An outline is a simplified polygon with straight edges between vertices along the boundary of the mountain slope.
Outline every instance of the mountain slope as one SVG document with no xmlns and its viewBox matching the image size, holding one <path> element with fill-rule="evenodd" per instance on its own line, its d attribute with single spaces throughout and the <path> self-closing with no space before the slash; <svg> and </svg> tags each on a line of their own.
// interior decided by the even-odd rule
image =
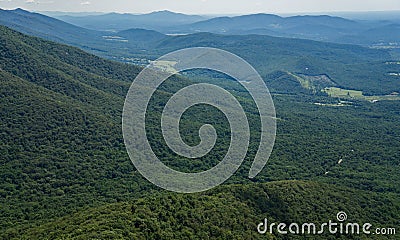
<svg viewBox="0 0 400 240">
<path fill-rule="evenodd" d="M 93 56 L 73 48 L 62 45 L 58 45 L 35 38 L 28 37 L 0 26 L 1 30 L 0 35 L 2 42 L 1 46 L 0 65 L 2 69 L 22 78 L 30 81 L 54 91 L 64 94 L 84 102 L 90 101 L 89 99 L 98 99 L 100 103 L 91 103 L 103 108 L 116 109 L 112 105 L 116 98 L 115 94 L 123 97 L 130 82 L 138 72 L 138 68 L 132 66 L 130 69 L 125 65 L 117 63 L 111 63 L 98 57 Z M 107 78 L 112 77 L 116 78 L 121 72 L 129 74 L 129 70 L 132 71 L 129 79 L 125 74 L 124 78 L 117 80 Z M 105 100 L 110 98 L 115 99 L 107 105 L 101 105 Z M 114 70 L 110 72 L 110 68 Z"/>
<path fill-rule="evenodd" d="M 115 201 L 116 195 L 110 196 L 107 191 L 120 192 L 117 198 L 130 195 L 146 185 L 137 186 L 140 176 L 133 174 L 133 167 L 127 156 L 122 142 L 119 117 L 121 113 L 124 97 L 132 79 L 137 73 L 139 69 L 133 66 L 107 61 L 74 48 L 30 37 L 0 26 L 0 78 L 1 82 L 0 95 L 0 121 L 1 129 L 0 146 L 2 170 L 0 176 L 1 228 L 15 224 L 60 216 L 83 206 Z M 126 181 L 117 180 L 123 177 Z"/>
<path fill-rule="evenodd" d="M 383 195 L 337 187 L 330 185 L 296 181 L 262 184 L 238 185 L 221 187 L 203 194 L 193 194 L 189 195 L 169 193 L 147 197 L 128 202 L 112 204 L 90 209 L 58 219 L 53 222 L 29 229 L 17 229 L 9 230 L 6 236 L 15 236 L 40 238 L 71 239 L 101 239 L 105 238 L 126 239 L 288 239 L 289 236 L 280 234 L 274 230 L 273 234 L 259 234 L 256 226 L 267 218 L 269 223 L 276 222 L 295 223 L 314 222 L 317 226 L 330 220 L 337 223 L 336 214 L 341 211 L 345 211 L 349 217 L 348 222 L 371 223 L 374 227 L 383 226 L 398 226 L 400 204 Z M 325 235 L 308 235 L 307 239 L 342 239 L 391 239 L 393 236 L 375 238 L 370 235 L 335 235 L 325 231 Z M 290 234 L 290 239 L 304 239 L 304 235 L 298 235 Z"/>
<path fill-rule="evenodd" d="M 110 59 L 117 59 L 121 61 L 126 58 L 131 56 L 132 52 L 136 54 L 141 53 L 143 49 L 147 49 L 153 47 L 152 42 L 144 37 L 153 37 L 157 34 L 159 39 L 162 33 L 153 32 L 149 35 L 150 31 L 136 29 L 136 30 L 129 29 L 120 33 L 124 36 L 119 36 L 112 32 L 105 32 L 90 30 L 67 23 L 57 19 L 40 14 L 27 11 L 21 9 L 11 10 L 4 10 L 0 9 L 0 25 L 6 26 L 20 32 L 53 41 L 78 47 L 91 53 Z M 129 40 L 124 38 L 125 34 Z"/>
<path fill-rule="evenodd" d="M 23 10 L 24 9 L 6 10 L 0 9 L 0 24 L 14 29 L 21 32 L 51 40 L 75 45 L 84 46 L 81 42 L 92 43 L 101 41 L 101 33 L 94 31 L 78 27 L 44 15 Z"/>
<path fill-rule="evenodd" d="M 143 40 L 143 32 L 128 31 L 129 41 L 124 40 L 122 36 L 115 36 L 116 33 L 91 30 L 73 25 L 54 18 L 49 17 L 41 14 L 20 9 L 12 10 L 4 10 L 0 9 L 0 25 L 6 26 L 20 32 L 53 41 L 78 47 L 86 51 L 108 58 L 115 59 L 115 55 L 119 56 L 127 53 L 126 49 L 134 51 L 140 51 L 144 46 L 148 47 L 148 40 Z"/>
<path fill-rule="evenodd" d="M 133 166 L 126 152 L 121 133 L 121 118 L 124 99 L 131 83 L 141 69 L 136 66 L 109 61 L 87 53 L 75 48 L 28 36 L 0 25 L 0 125 L 2 130 L 0 136 L 1 169 L 0 174 L 0 232 L 15 225 L 34 224 L 46 221 L 92 206 L 136 198 L 154 191 L 155 187 L 143 179 Z M 187 80 L 176 81 L 172 78 L 174 84 L 187 84 Z"/>
</svg>

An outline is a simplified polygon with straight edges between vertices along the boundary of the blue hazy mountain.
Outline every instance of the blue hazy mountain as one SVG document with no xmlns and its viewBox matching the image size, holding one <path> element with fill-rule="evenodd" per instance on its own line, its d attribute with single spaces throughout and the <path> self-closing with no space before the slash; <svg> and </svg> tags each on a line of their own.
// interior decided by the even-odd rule
<svg viewBox="0 0 400 240">
<path fill-rule="evenodd" d="M 41 14 L 30 12 L 19 8 L 14 10 L 6 10 L 0 9 L 0 25 L 3 25 L 27 34 L 37 36 L 45 39 L 76 45 L 80 45 L 77 43 L 86 42 L 92 42 L 100 39 L 101 33 L 96 31 L 85 29 Z"/>
<path fill-rule="evenodd" d="M 350 26 L 353 27 L 360 26 L 357 22 L 350 20 L 338 17 L 334 17 L 325 15 L 317 16 L 301 16 L 285 17 L 281 17 L 277 15 L 269 14 L 262 14 L 255 14 L 232 17 L 220 17 L 207 20 L 195 23 L 190 25 L 191 28 L 204 31 L 207 29 L 211 29 L 215 31 L 223 31 L 245 29 L 263 28 L 280 29 L 286 29 L 305 24 L 314 25 L 321 25 L 329 27 L 345 28 Z"/>
<path fill-rule="evenodd" d="M 132 28 L 134 29 L 129 29 L 121 31 L 119 31 L 116 35 L 120 36 L 132 41 L 137 41 L 152 42 L 160 40 L 161 40 L 167 37 L 163 34 L 159 32 L 153 30 L 149 30 L 137 28 Z"/>
<path fill-rule="evenodd" d="M 162 30 L 166 27 L 168 27 L 189 24 L 200 21 L 205 20 L 205 17 L 196 15 L 189 15 L 167 11 L 159 11 L 146 14 L 129 14 L 111 13 L 99 15 L 78 16 L 58 16 L 57 18 L 63 21 L 86 28 L 98 30 L 111 30 L 116 31 L 134 28 L 142 28 L 154 30 Z"/>
<path fill-rule="evenodd" d="M 119 56 L 127 52 L 125 49 L 137 49 L 148 48 L 152 46 L 153 42 L 162 38 L 166 37 L 165 35 L 154 31 L 142 29 L 129 29 L 116 33 L 91 30 L 73 25 L 60 20 L 37 13 L 30 12 L 22 9 L 8 10 L 4 10 L 0 9 L 0 24 L 26 34 L 69 45 L 75 46 L 95 54 L 108 58 L 115 59 L 115 55 Z"/>
<path fill-rule="evenodd" d="M 247 35 L 251 34 L 275 36 L 279 37 L 307 39 L 321 41 L 352 44 L 373 45 L 400 45 L 399 28 L 400 22 L 393 19 L 385 20 L 353 20 L 325 15 L 315 16 L 299 16 L 285 17 L 269 14 L 255 14 L 233 17 L 219 17 L 208 19 L 202 16 L 181 14 L 167 11 L 163 11 L 137 15 L 113 13 L 103 14 L 98 13 L 79 16 L 57 16 L 63 21 L 40 14 L 30 12 L 20 9 L 15 10 L 0 10 L 0 24 L 25 33 L 64 43 L 82 47 L 81 43 L 84 42 L 88 50 L 95 49 L 103 52 L 103 45 L 109 45 L 109 41 L 104 44 L 104 36 L 110 35 L 110 31 L 106 32 L 86 29 L 91 28 L 101 30 L 113 30 L 111 35 L 117 33 L 125 37 L 129 35 L 129 40 L 137 43 L 136 37 L 134 33 L 138 34 L 137 38 L 148 42 L 143 32 L 137 31 L 137 29 L 143 29 L 156 31 L 166 34 L 184 34 L 202 32 L 206 32 L 230 35 Z M 163 38 L 159 33 L 147 34 L 152 40 Z"/>
<path fill-rule="evenodd" d="M 368 29 L 368 25 L 359 22 L 338 17 L 334 17 L 325 15 L 317 16 L 304 16 L 282 17 L 276 15 L 266 14 L 251 14 L 253 15 L 248 15 L 233 17 L 219 17 L 183 26 L 175 29 L 178 32 L 208 32 L 224 34 L 255 34 L 279 36 L 293 37 L 327 41 L 334 41 L 342 36 L 353 35 L 364 31 Z"/>
<path fill-rule="evenodd" d="M 394 23 L 386 23 L 381 26 L 375 27 L 364 31 L 356 35 L 351 35 L 345 36 L 338 41 L 345 42 L 349 42 L 358 44 L 362 44 L 366 42 L 373 43 L 378 45 L 383 44 L 388 44 L 394 46 L 400 46 L 400 24 Z"/>
<path fill-rule="evenodd" d="M 322 15 L 315 16 L 309 15 L 299 16 L 283 17 L 276 15 L 262 13 L 231 17 L 218 17 L 207 19 L 206 17 L 195 15 L 188 15 L 166 11 L 160 11 L 147 14 L 121 14 L 117 13 L 99 14 L 87 14 L 86 16 L 56 15 L 57 18 L 72 24 L 90 29 L 118 31 L 135 28 L 155 30 L 165 34 L 184 34 L 201 32 L 205 32 L 234 35 L 246 35 L 250 34 L 267 35 L 282 37 L 308 39 L 322 41 L 355 44 L 362 44 L 366 45 L 373 44 L 398 42 L 398 30 L 396 26 L 400 21 L 392 17 L 385 21 L 373 19 L 363 20 L 352 20 L 341 17 Z"/>
</svg>

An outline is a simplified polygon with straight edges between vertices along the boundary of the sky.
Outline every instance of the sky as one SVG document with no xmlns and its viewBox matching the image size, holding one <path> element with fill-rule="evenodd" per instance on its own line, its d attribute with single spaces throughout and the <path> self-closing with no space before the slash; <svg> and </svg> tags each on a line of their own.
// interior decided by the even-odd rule
<svg viewBox="0 0 400 240">
<path fill-rule="evenodd" d="M 0 8 L 7 9 L 21 8 L 32 11 L 51 11 L 74 12 L 115 12 L 138 13 L 146 13 L 154 11 L 168 10 L 176 12 L 191 14 L 237 14 L 260 13 L 301 13 L 324 12 L 339 12 L 344 11 L 348 12 L 359 11 L 377 11 L 400 10 L 400 0 L 0 0 Z"/>
</svg>

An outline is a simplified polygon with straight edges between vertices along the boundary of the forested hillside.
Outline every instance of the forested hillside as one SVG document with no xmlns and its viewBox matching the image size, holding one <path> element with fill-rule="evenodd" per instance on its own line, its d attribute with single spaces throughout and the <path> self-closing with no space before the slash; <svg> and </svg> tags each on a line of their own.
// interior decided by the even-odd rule
<svg viewBox="0 0 400 240">
<path fill-rule="evenodd" d="M 338 99 L 322 94 L 314 94 L 298 84 L 296 76 L 306 78 L 303 74 L 284 71 L 266 75 L 266 83 L 273 83 L 276 90 L 273 96 L 277 113 L 278 130 L 275 148 L 265 169 L 253 180 L 248 179 L 248 170 L 258 146 L 259 120 L 252 101 L 240 86 L 229 79 L 212 77 L 208 74 L 195 77 L 189 75 L 172 77 L 157 92 L 149 107 L 147 131 L 156 154 L 164 156 L 166 165 L 185 171 L 199 171 L 216 164 L 224 154 L 228 145 L 225 136 L 207 158 L 195 161 L 181 158 L 168 151 L 161 134 L 159 117 L 168 98 L 180 88 L 198 81 L 211 82 L 225 87 L 243 103 L 251 125 L 252 136 L 248 153 L 243 165 L 231 179 L 218 189 L 195 195 L 186 195 L 164 192 L 146 181 L 134 168 L 125 150 L 121 130 L 121 116 L 124 98 L 130 84 L 141 68 L 102 59 L 75 48 L 31 37 L 0 26 L 0 129 L 0 237 L 5 239 L 104 238 L 175 238 L 196 237 L 200 239 L 265 238 L 274 236 L 259 236 L 254 227 L 266 217 L 279 221 L 326 221 L 334 217 L 339 210 L 345 210 L 354 221 L 371 220 L 374 225 L 399 226 L 400 128 L 399 130 L 400 112 L 398 101 L 379 101 L 375 103 L 354 99 L 347 104 L 340 105 Z M 185 113 L 182 123 L 182 132 L 187 143 L 199 143 L 198 130 L 203 123 L 212 123 L 220 133 L 226 133 L 225 118 L 220 112 L 200 106 Z M 339 56 L 356 55 L 363 48 L 338 48 Z M 371 51 L 371 58 L 385 52 Z M 311 81 L 320 82 L 327 77 L 315 78 Z M 286 82 L 294 83 L 285 89 Z M 276 234 L 277 240 L 286 238 Z M 320 55 L 326 50 L 321 46 Z M 346 62 L 350 59 L 337 60 Z"/>
<path fill-rule="evenodd" d="M 89 209 L 56 220 L 50 223 L 27 229 L 17 228 L 9 231 L 8 236 L 20 237 L 24 239 L 34 238 L 42 239 L 168 239 L 322 239 L 394 239 L 393 236 L 349 235 L 340 236 L 335 234 L 314 235 L 290 235 L 290 238 L 276 233 L 276 228 L 273 234 L 267 233 L 263 235 L 257 232 L 257 225 L 267 219 L 271 222 L 302 223 L 306 220 L 317 224 L 321 224 L 331 219 L 335 221 L 337 212 L 344 211 L 348 214 L 348 222 L 357 221 L 361 223 L 374 222 L 376 226 L 384 227 L 398 224 L 400 205 L 382 194 L 372 194 L 367 192 L 337 187 L 330 185 L 298 181 L 285 181 L 266 184 L 235 185 L 220 187 L 205 194 L 193 194 L 189 195 L 168 193 L 159 194 L 127 202 L 117 203 Z"/>
<path fill-rule="evenodd" d="M 132 80 L 139 70 L 135 67 L 107 61 L 85 53 L 77 49 L 44 41 L 37 38 L 29 37 L 0 26 L 0 59 L 1 87 L 0 122 L 2 131 L 0 140 L 1 158 L 1 228 L 13 225 L 17 222 L 27 222 L 72 212 L 77 208 L 102 202 L 116 201 L 149 186 L 146 182 L 138 185 L 140 177 L 134 173 L 132 165 L 125 153 L 120 127 L 120 118 L 124 96 Z"/>
</svg>

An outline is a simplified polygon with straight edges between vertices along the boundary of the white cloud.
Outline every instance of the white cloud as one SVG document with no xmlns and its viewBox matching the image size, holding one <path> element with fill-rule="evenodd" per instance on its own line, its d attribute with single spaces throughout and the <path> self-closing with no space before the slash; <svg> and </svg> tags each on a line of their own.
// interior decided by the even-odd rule
<svg viewBox="0 0 400 240">
<path fill-rule="evenodd" d="M 86 2 L 82 2 L 79 4 L 84 5 L 90 5 L 92 3 L 88 1 L 84 1 Z"/>
<path fill-rule="evenodd" d="M 55 2 L 51 0 L 50 1 L 46 1 L 30 0 L 26 0 L 25 3 L 28 4 L 38 4 L 36 5 L 41 4 L 51 4 Z M 8 0 L 6 1 L 10 1 L 12 0 Z M 3 0 L 0 0 L 1 1 Z"/>
</svg>

